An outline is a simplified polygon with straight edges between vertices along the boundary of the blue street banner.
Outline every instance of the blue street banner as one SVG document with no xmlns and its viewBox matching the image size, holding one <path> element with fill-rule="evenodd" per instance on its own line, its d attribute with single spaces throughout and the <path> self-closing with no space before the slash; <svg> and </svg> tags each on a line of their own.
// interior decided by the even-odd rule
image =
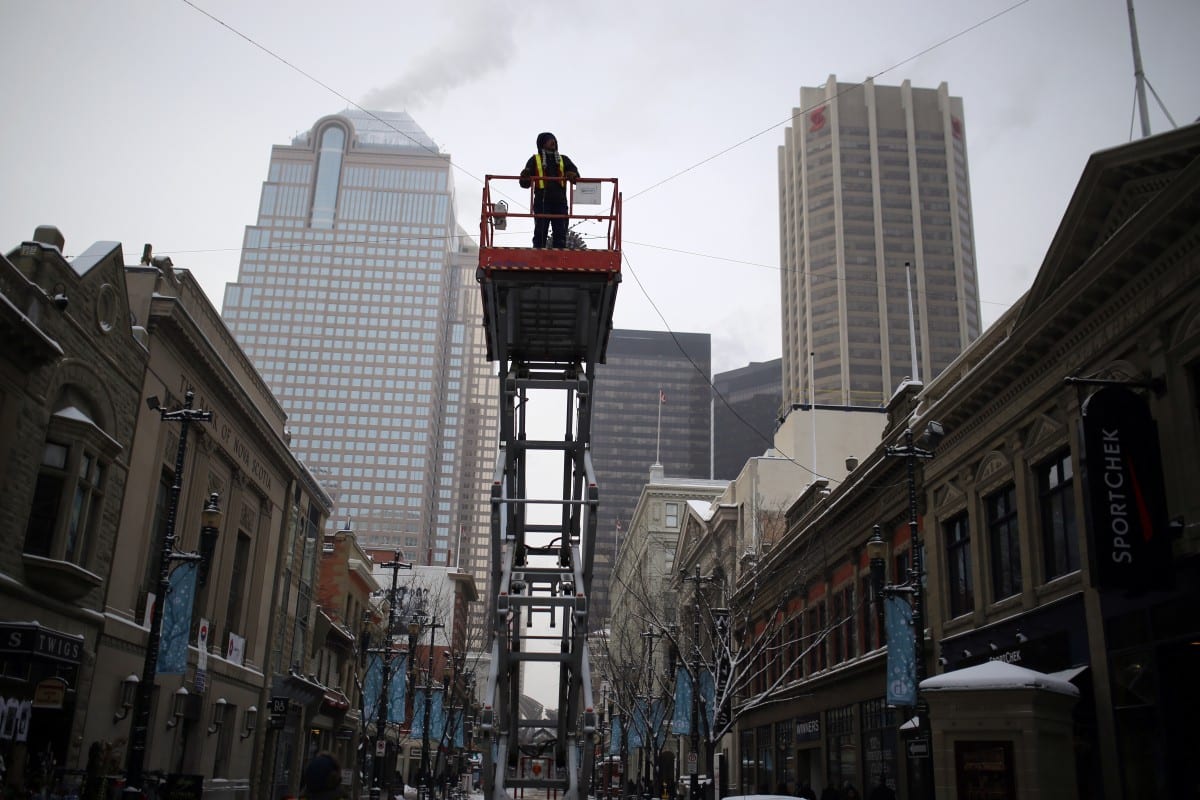
<svg viewBox="0 0 1200 800">
<path fill-rule="evenodd" d="M 671 722 L 671 733 L 679 735 L 690 735 L 692 731 L 692 678 L 684 667 L 679 667 L 677 671 L 674 712 Z M 698 688 L 703 717 L 697 717 L 697 724 L 701 729 L 696 733 L 704 733 L 706 725 L 709 732 L 713 729 L 715 708 L 715 682 L 713 674 L 709 669 L 703 669 L 698 676 Z"/>
<path fill-rule="evenodd" d="M 444 731 L 446 718 L 443 701 L 443 693 L 436 690 L 432 692 L 429 702 L 430 713 L 429 738 L 434 739 L 440 739 Z M 414 697 L 414 717 L 410 735 L 416 737 L 425 735 L 425 709 L 427 688 L 420 687 L 415 690 Z"/>
<path fill-rule="evenodd" d="M 380 655 L 374 654 L 369 656 L 368 665 L 363 682 L 363 699 L 364 715 L 366 720 L 376 720 L 378 716 L 378 704 L 382 687 L 382 659 Z"/>
<path fill-rule="evenodd" d="M 621 751 L 621 745 L 622 731 L 621 718 L 619 714 L 614 714 L 611 719 L 610 728 L 610 755 L 619 755 Z"/>
<path fill-rule="evenodd" d="M 711 732 L 714 724 L 715 700 L 715 682 L 713 674 L 710 670 L 705 669 L 700 676 L 700 695 L 704 711 L 704 718 L 707 724 L 707 731 Z M 701 733 L 705 732 L 702 728 Z"/>
<path fill-rule="evenodd" d="M 678 735 L 689 735 L 691 730 L 692 679 L 684 667 L 678 666 L 675 682 L 675 689 L 674 712 L 671 724 L 671 733 Z"/>
<path fill-rule="evenodd" d="M 398 655 L 393 657 L 393 662 L 389 694 L 388 721 L 392 723 L 401 724 L 406 721 L 406 713 L 407 655 Z"/>
<path fill-rule="evenodd" d="M 441 739 L 444 735 L 447 721 L 447 710 L 444 706 L 445 693 L 441 692 L 436 692 L 433 696 L 431 706 L 431 727 L 430 732 L 431 738 Z"/>
<path fill-rule="evenodd" d="M 885 626 L 887 641 L 887 669 L 886 702 L 888 706 L 915 706 L 917 698 L 915 638 L 912 620 L 912 608 L 906 597 L 899 595 L 885 596 Z"/>
<path fill-rule="evenodd" d="M 666 705 L 664 699 L 660 698 L 653 701 L 650 719 L 651 728 L 654 732 L 652 738 L 655 748 L 661 750 L 665 745 L 667 735 L 666 714 Z"/>
<path fill-rule="evenodd" d="M 420 737 L 424 736 L 425 724 L 425 696 L 427 690 L 423 687 L 417 687 L 414 691 L 414 714 L 410 732 L 411 737 Z"/>
<path fill-rule="evenodd" d="M 634 749 L 643 747 L 646 740 L 645 732 L 646 726 L 647 704 L 645 700 L 635 700 L 631 721 L 628 727 L 628 749 Z"/>
<path fill-rule="evenodd" d="M 400 724 L 406 720 L 405 706 L 406 702 L 406 659 L 403 655 L 393 656 L 389 680 L 388 703 L 388 722 Z M 365 719 L 372 721 L 378 719 L 380 697 L 382 692 L 382 656 L 378 654 L 369 655 L 367 670 L 363 682 L 363 703 Z"/>
<path fill-rule="evenodd" d="M 197 574 L 197 563 L 185 561 L 170 574 L 168 594 L 164 601 L 157 674 L 184 674 L 187 666 L 188 647 Z"/>
</svg>

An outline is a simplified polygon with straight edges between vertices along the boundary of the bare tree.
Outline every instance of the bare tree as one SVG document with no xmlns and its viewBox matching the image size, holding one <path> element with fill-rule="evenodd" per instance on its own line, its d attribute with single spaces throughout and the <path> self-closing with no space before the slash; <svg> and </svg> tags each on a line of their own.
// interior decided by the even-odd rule
<svg viewBox="0 0 1200 800">
<path fill-rule="evenodd" d="M 621 763 L 626 766 L 629 761 L 630 736 L 636 737 L 642 756 L 642 776 L 651 782 L 657 791 L 663 784 L 662 757 L 669 738 L 665 723 L 671 718 L 674 701 L 674 655 L 669 655 L 667 663 L 660 663 L 656 654 L 660 641 L 666 636 L 665 629 L 649 629 L 639 632 L 629 626 L 623 626 L 614 633 L 606 629 L 592 639 L 599 649 L 600 677 L 609 690 L 601 702 L 607 702 L 610 725 L 608 736 L 619 735 Z M 632 770 L 625 770 L 622 777 L 631 778 Z M 619 727 L 620 733 L 613 733 L 613 726 Z"/>
<path fill-rule="evenodd" d="M 669 694 L 674 697 L 674 732 L 687 735 L 706 766 L 700 773 L 712 776 L 717 744 L 736 728 L 739 720 L 756 709 L 787 700 L 808 669 L 825 668 L 827 640 L 853 621 L 857 606 L 844 608 L 836 618 L 827 613 L 802 613 L 800 601 L 826 561 L 824 553 L 807 552 L 783 565 L 769 565 L 753 551 L 742 558 L 736 580 L 720 562 L 706 575 L 697 567 L 673 577 L 668 599 L 643 573 L 627 574 L 620 588 L 627 594 L 624 616 L 643 629 L 661 629 L 675 668 L 660 678 L 671 683 Z M 760 510 L 759 528 L 760 542 L 777 543 L 785 525 L 781 511 Z M 619 638 L 608 643 L 619 663 L 635 649 Z"/>
</svg>

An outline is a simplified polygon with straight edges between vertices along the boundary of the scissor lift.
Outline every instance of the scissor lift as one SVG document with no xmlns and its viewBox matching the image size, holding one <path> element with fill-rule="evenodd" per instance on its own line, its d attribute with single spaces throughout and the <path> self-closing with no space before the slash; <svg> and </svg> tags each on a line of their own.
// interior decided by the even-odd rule
<svg viewBox="0 0 1200 800">
<path fill-rule="evenodd" d="M 491 664 L 479 729 L 490 739 L 483 744 L 483 781 L 486 800 L 508 800 L 511 789 L 556 790 L 566 800 L 585 800 L 590 786 L 596 724 L 587 651 L 588 613 L 596 538 L 598 489 L 590 454 L 591 402 L 597 364 L 604 361 L 620 273 L 620 196 L 615 178 L 591 181 L 611 185 L 611 206 L 607 214 L 577 214 L 573 204 L 568 211 L 570 221 L 599 221 L 606 229 L 603 249 L 540 249 L 500 246 L 494 236 L 510 219 L 535 218 L 533 214 L 510 213 L 492 199 L 493 185 L 516 184 L 517 176 L 485 177 L 477 280 L 481 286 L 489 361 L 499 361 L 500 392 L 499 453 L 491 490 L 491 565 L 489 605 Z M 551 766 L 534 772 L 522 769 L 521 734 L 545 727 L 546 720 L 520 718 L 522 668 L 527 662 L 556 662 L 559 672 L 557 734 L 541 753 Z M 530 391 L 563 392 L 565 403 L 564 434 L 562 440 L 529 440 L 525 423 Z M 527 496 L 527 456 L 540 451 L 562 453 L 562 498 Z M 557 524 L 527 523 L 527 510 L 534 504 L 559 507 Z M 550 635 L 532 633 L 533 616 L 549 622 Z M 551 640 L 551 653 L 535 642 Z"/>
</svg>

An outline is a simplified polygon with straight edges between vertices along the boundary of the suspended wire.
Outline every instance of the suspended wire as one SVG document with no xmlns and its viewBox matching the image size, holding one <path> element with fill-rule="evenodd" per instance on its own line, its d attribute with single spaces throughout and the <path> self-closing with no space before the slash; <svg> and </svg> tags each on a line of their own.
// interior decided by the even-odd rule
<svg viewBox="0 0 1200 800">
<path fill-rule="evenodd" d="M 358 110 L 434 155 L 443 156 L 438 150 L 432 149 L 290 61 L 189 0 L 181 0 L 188 6 Z M 713 393 L 733 415 L 768 445 L 796 465 L 818 478 L 837 483 L 842 481 L 821 474 L 778 450 L 733 408 L 678 340 L 665 317 L 634 271 L 625 252 L 622 256 L 632 276 L 679 349 L 708 384 Z M 625 202 L 635 199 L 708 163 L 786 124 L 817 106 L 815 105 L 798 112 L 625 198 Z M 1032 0 L 1019 0 L 1012 5 L 937 42 L 871 75 L 867 80 L 875 80 L 1027 4 Z M 645 243 L 647 247 L 747 265 L 780 270 L 786 269 L 741 260 L 689 252 Z M 227 250 L 265 250 L 290 251 L 321 247 L 330 244 L 313 242 L 256 248 L 231 248 Z M 430 241 L 445 241 L 448 236 L 397 236 L 394 242 Z M 451 167 L 483 185 L 481 178 L 448 158 Z M 849 84 L 834 95 L 833 99 L 865 85 L 865 81 Z M 363 240 L 362 244 L 382 244 L 379 238 Z M 196 250 L 192 251 L 171 251 L 179 254 L 215 251 Z M 849 279 L 834 277 L 827 279 L 849 282 Z M 826 104 L 830 99 L 823 99 L 820 104 Z M 351 242 L 336 242 L 343 245 Z"/>
<path fill-rule="evenodd" d="M 831 98 L 822 99 L 819 103 L 800 109 L 788 117 L 744 139 L 625 198 L 626 202 L 635 199 L 708 163 L 784 125 L 791 123 L 796 118 L 844 94 L 862 88 L 866 83 L 889 73 L 1027 4 L 1033 0 L 1020 0 L 1012 5 L 931 45 L 920 51 L 872 75 L 863 81 L 855 84 L 848 84 Z"/>
<path fill-rule="evenodd" d="M 197 5 L 191 0 L 180 0 L 185 4 L 245 41 L 309 80 L 328 91 L 362 113 L 408 139 L 414 144 L 433 155 L 446 156 L 435 148 L 431 148 L 409 134 L 397 128 L 388 121 L 380 118 L 372 111 L 363 107 L 344 94 L 274 51 Z M 451 166 L 482 185 L 484 180 L 448 158 Z"/>
<path fill-rule="evenodd" d="M 433 155 L 442 156 L 446 155 L 431 148 L 354 101 L 344 94 L 287 59 L 196 4 L 193 0 L 180 0 L 185 4 L 250 44 L 386 127 L 403 136 Z M 875 73 L 867 80 L 873 80 L 891 72 L 1027 4 L 1032 0 L 1019 1 Z M 802 109 L 785 119 L 639 191 L 624 198 L 625 202 L 645 194 L 734 150 L 794 120 L 796 116 L 812 110 L 816 105 Z M 671 252 L 782 271 L 789 269 L 726 257 L 688 251 L 645 243 L 629 243 Z M 393 241 L 441 241 L 456 237 L 407 235 Z M 452 167 L 482 185 L 483 180 L 451 159 L 446 158 Z M 177 254 L 231 251 L 243 251 L 247 248 L 226 248 L 214 250 L 168 251 Z M 864 81 L 856 84 L 850 84 L 836 94 L 834 98 L 865 85 Z M 1011 303 L 977 299 L 978 303 L 1008 307 Z M 850 282 L 850 278 L 811 276 L 812 278 Z M 293 249 L 298 245 L 289 245 L 279 249 Z M 521 235 L 514 231 L 511 235 Z M 362 244 L 372 244 L 369 240 Z"/>
<path fill-rule="evenodd" d="M 681 343 L 663 314 L 648 292 L 633 268 L 626 252 L 622 249 L 622 259 L 629 273 L 663 324 L 679 351 L 703 379 L 714 395 L 721 401 L 722 405 L 756 437 L 786 460 L 812 475 L 815 479 L 822 479 L 834 484 L 842 484 L 842 480 L 821 474 L 815 470 L 815 465 L 809 467 L 777 447 L 774 441 L 761 434 L 751 422 L 747 420 L 735 409 L 718 389 L 703 368 L 698 365 Z M 901 485 L 906 481 L 899 481 L 894 483 L 876 484 L 866 484 L 867 488 L 890 488 Z"/>
<path fill-rule="evenodd" d="M 159 253 L 178 256 L 214 253 L 244 253 L 248 252 L 269 253 L 332 253 L 335 246 L 388 246 L 426 243 L 436 244 L 460 238 L 462 235 L 424 234 L 408 234 L 382 235 L 372 234 L 360 239 L 344 239 L 333 242 L 312 242 L 294 241 L 249 247 L 183 249 L 158 248 Z M 797 271 L 800 276 L 805 276 L 816 282 L 834 282 L 848 286 L 858 284 L 876 286 L 876 281 L 832 275 L 819 275 L 790 266 L 786 267 L 730 257 L 626 239 L 622 243 L 671 253 L 778 272 Z M 512 238 L 528 236 L 528 231 L 511 230 L 495 234 L 496 238 Z M 978 299 L 980 304 L 1008 307 L 1013 303 Z M 604 236 L 580 234 L 584 241 L 608 241 Z M 927 296 L 926 292 L 914 287 L 913 292 L 919 297 Z"/>
<path fill-rule="evenodd" d="M 813 469 L 801 463 L 782 451 L 775 447 L 774 443 L 758 432 L 754 426 L 737 412 L 716 387 L 703 368 L 699 366 L 683 346 L 663 314 L 638 277 L 626 253 L 622 250 L 622 258 L 629 273 L 634 279 L 642 293 L 662 322 L 680 352 L 703 379 L 713 393 L 731 413 L 759 438 L 789 461 L 817 478 L 839 483 L 840 481 L 820 474 Z"/>
</svg>

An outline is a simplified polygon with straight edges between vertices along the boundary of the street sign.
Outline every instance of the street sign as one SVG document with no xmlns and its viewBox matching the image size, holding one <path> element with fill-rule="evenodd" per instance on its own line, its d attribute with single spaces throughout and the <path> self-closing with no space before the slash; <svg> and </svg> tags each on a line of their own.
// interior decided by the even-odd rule
<svg viewBox="0 0 1200 800">
<path fill-rule="evenodd" d="M 286 718 L 288 713 L 289 703 L 289 697 L 273 696 L 269 700 L 269 723 L 271 728 L 276 729 L 282 729 L 285 725 Z"/>
<path fill-rule="evenodd" d="M 927 739 L 918 738 L 907 741 L 906 745 L 908 758 L 923 758 L 929 756 L 929 743 Z"/>
<path fill-rule="evenodd" d="M 697 769 L 697 756 L 695 752 L 690 752 L 687 757 L 687 771 L 690 775 L 696 773 Z"/>
</svg>

